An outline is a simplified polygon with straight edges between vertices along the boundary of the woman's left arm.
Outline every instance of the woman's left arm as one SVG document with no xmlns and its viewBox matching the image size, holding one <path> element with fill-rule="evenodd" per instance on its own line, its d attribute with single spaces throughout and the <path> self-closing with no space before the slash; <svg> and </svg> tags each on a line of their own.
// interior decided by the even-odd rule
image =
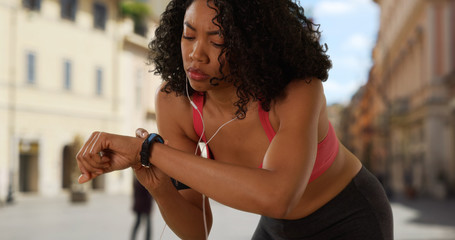
<svg viewBox="0 0 455 240">
<path fill-rule="evenodd" d="M 284 218 L 297 204 L 305 190 L 313 168 L 317 153 L 319 117 L 321 110 L 325 104 L 322 83 L 318 80 L 313 80 L 309 83 L 302 81 L 292 81 L 287 88 L 284 97 L 276 101 L 274 110 L 279 119 L 279 128 L 265 155 L 262 169 L 246 167 L 209 160 L 186 153 L 161 144 L 155 144 L 152 151 L 151 163 L 173 178 L 185 183 L 197 191 L 223 204 L 242 210 L 276 218 Z"/>
</svg>

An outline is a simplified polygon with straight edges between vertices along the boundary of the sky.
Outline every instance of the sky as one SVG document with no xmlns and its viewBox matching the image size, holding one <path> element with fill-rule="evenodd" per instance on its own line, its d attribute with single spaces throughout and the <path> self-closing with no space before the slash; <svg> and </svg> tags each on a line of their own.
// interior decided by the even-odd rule
<svg viewBox="0 0 455 240">
<path fill-rule="evenodd" d="M 365 84 L 368 79 L 368 74 L 369 70 L 372 65 L 372 50 L 375 44 L 379 27 L 379 6 L 372 0 L 300 0 L 300 4 L 313 19 L 316 24 L 320 24 L 320 29 L 322 32 L 321 43 L 327 43 L 328 47 L 328 54 L 331 58 L 333 67 L 329 72 L 329 78 L 324 84 L 325 94 L 329 105 L 337 103 L 347 104 L 358 88 Z"/>
</svg>

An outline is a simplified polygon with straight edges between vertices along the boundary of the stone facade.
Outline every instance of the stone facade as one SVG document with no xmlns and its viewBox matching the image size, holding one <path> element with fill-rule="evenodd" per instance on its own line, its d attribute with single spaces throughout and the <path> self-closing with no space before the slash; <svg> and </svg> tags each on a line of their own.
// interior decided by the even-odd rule
<svg viewBox="0 0 455 240">
<path fill-rule="evenodd" d="M 361 142 L 355 149 L 361 149 L 363 158 L 368 159 L 373 171 L 382 178 L 391 192 L 403 193 L 411 197 L 422 195 L 444 198 L 455 192 L 455 17 L 455 0 L 417 0 L 413 1 L 375 0 L 381 9 L 379 34 L 373 52 L 374 65 L 371 69 L 368 81 L 357 100 L 351 104 L 348 116 L 354 116 L 353 112 L 359 112 L 351 123 L 362 130 L 357 132 L 353 137 Z"/>
<path fill-rule="evenodd" d="M 88 0 L 70 1 L 48 0 L 33 1 L 17 0 L 0 0 L 0 72 L 0 203 L 9 197 L 11 192 L 18 194 L 29 192 L 45 195 L 54 195 L 69 188 L 74 179 L 69 178 L 73 169 L 74 155 L 70 150 L 76 139 L 87 139 L 92 132 L 97 130 L 132 135 L 137 127 L 143 127 L 155 132 L 154 103 L 155 91 L 161 80 L 148 71 L 154 67 L 145 64 L 147 55 L 147 45 L 152 36 L 154 27 L 153 22 L 149 22 L 150 29 L 149 36 L 140 36 L 133 33 L 132 21 L 119 16 L 119 1 L 103 0 Z M 131 170 L 127 170 L 108 174 L 93 182 L 89 188 L 101 189 L 110 192 L 130 192 L 132 175 Z M 62 4 L 70 4 L 63 8 Z"/>
</svg>

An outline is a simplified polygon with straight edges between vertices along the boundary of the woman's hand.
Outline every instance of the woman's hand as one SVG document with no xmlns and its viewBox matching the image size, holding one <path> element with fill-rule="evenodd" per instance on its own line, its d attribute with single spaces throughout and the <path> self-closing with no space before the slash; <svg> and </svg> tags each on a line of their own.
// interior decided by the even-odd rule
<svg viewBox="0 0 455 240">
<path fill-rule="evenodd" d="M 84 183 L 102 174 L 117 170 L 121 170 L 133 166 L 140 165 L 139 155 L 142 143 L 143 140 L 138 138 L 113 134 L 102 132 L 94 132 L 86 142 L 79 152 L 76 157 L 78 166 L 82 174 L 77 181 L 80 183 Z"/>
<path fill-rule="evenodd" d="M 141 164 L 137 165 L 137 164 L 132 166 L 133 169 L 135 173 L 136 177 L 141 184 L 146 187 L 149 191 L 154 189 L 161 185 L 164 181 L 170 182 L 170 178 L 167 175 L 157 168 L 151 164 L 150 168 L 143 167 Z M 141 142 L 145 140 L 149 134 L 145 129 L 140 128 L 136 130 L 136 137 L 141 140 Z M 167 146 L 167 142 L 165 139 L 165 143 Z"/>
</svg>

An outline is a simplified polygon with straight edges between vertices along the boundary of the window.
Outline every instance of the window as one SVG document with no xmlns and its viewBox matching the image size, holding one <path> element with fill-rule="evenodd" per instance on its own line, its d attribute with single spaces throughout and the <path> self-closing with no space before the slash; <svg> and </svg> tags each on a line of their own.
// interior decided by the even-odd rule
<svg viewBox="0 0 455 240">
<path fill-rule="evenodd" d="M 61 17 L 68 20 L 75 21 L 76 12 L 77 6 L 77 0 L 60 0 L 61 6 Z"/>
<path fill-rule="evenodd" d="M 24 8 L 26 8 L 30 10 L 34 10 L 39 11 L 40 9 L 41 4 L 41 0 L 22 0 L 22 4 Z"/>
<path fill-rule="evenodd" d="M 138 34 L 138 35 L 146 37 L 145 36 L 147 35 L 148 29 L 147 23 L 145 21 L 139 22 L 141 21 L 134 21 L 134 33 Z"/>
<path fill-rule="evenodd" d="M 72 65 L 70 61 L 65 59 L 63 68 L 64 68 L 63 74 L 64 82 L 64 87 L 66 90 L 70 90 L 71 89 L 72 79 Z"/>
<path fill-rule="evenodd" d="M 103 91 L 103 72 L 101 68 L 97 68 L 96 71 L 96 95 L 102 95 Z"/>
<path fill-rule="evenodd" d="M 34 53 L 27 53 L 26 58 L 27 65 L 27 69 L 26 82 L 29 84 L 35 84 L 36 80 L 36 58 Z"/>
<path fill-rule="evenodd" d="M 105 5 L 101 3 L 94 3 L 93 10 L 94 8 L 94 27 L 98 29 L 105 30 L 106 21 L 107 17 L 107 9 Z"/>
</svg>

